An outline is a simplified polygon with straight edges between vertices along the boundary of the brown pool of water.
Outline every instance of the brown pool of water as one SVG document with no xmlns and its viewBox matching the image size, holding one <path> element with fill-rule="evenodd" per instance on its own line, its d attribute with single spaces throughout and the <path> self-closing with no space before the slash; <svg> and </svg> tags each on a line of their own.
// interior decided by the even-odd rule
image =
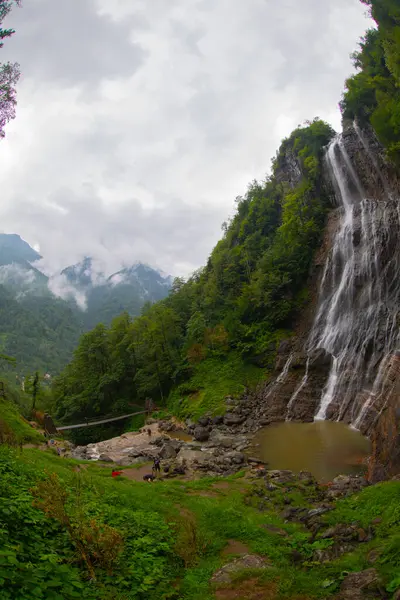
<svg viewBox="0 0 400 600">
<path fill-rule="evenodd" d="M 187 442 L 194 440 L 192 436 L 186 432 L 182 430 L 178 430 L 174 431 L 171 431 L 166 434 L 171 438 Z"/>
<path fill-rule="evenodd" d="M 268 463 L 268 469 L 287 469 L 297 472 L 304 470 L 311 472 L 321 483 L 329 481 L 339 474 L 353 474 L 365 471 L 365 461 L 370 452 L 370 441 L 355 430 L 342 422 L 320 421 L 310 423 L 303 423 L 289 422 L 277 423 L 261 429 L 256 433 L 249 448 L 249 452 L 252 456 Z"/>
</svg>

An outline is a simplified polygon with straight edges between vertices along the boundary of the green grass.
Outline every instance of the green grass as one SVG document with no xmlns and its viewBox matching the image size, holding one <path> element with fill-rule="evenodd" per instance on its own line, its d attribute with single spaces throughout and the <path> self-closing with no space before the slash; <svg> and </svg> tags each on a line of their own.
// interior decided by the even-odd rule
<svg viewBox="0 0 400 600">
<path fill-rule="evenodd" d="M 20 452 L 0 448 L 0 521 L 9 531 L 0 530 L 0 540 L 11 553 L 23 543 L 25 549 L 21 556 L 17 552 L 21 571 L 28 582 L 34 580 L 36 587 L 26 592 L 17 587 L 20 599 L 73 600 L 75 585 L 80 598 L 108 600 L 118 597 L 122 600 L 211 600 L 214 596 L 209 584 L 210 576 L 228 560 L 220 555 L 229 540 L 237 540 L 246 545 L 250 551 L 267 557 L 272 564 L 271 568 L 259 574 L 261 582 L 273 580 L 277 587 L 278 599 L 303 595 L 309 598 L 326 598 L 336 593 L 345 573 L 371 567 L 367 557 L 373 548 L 380 556 L 375 564 L 388 590 L 394 591 L 400 557 L 400 482 L 390 482 L 368 488 L 350 499 L 338 501 L 335 510 L 325 516 L 326 525 L 356 522 L 366 529 L 378 515 L 383 521 L 375 526 L 375 536 L 371 542 L 358 545 L 355 551 L 329 563 L 321 564 L 310 560 L 316 549 L 329 547 L 333 540 L 310 540 L 310 533 L 300 524 L 283 522 L 281 516 L 283 494 L 290 497 L 293 505 L 308 506 L 312 490 L 295 482 L 287 492 L 279 487 L 275 492 L 268 492 L 269 501 L 260 503 L 263 495 L 253 491 L 262 487 L 262 482 L 253 483 L 239 475 L 226 478 L 206 478 L 195 481 L 174 480 L 157 482 L 151 485 L 122 478 L 112 479 L 111 470 L 92 463 L 57 457 L 53 453 L 33 449 Z M 124 537 L 124 550 L 111 576 L 97 568 L 97 584 L 89 583 L 64 530 L 33 507 L 29 489 L 39 480 L 46 478 L 51 472 L 56 472 L 64 486 L 71 492 L 71 511 L 78 510 L 89 518 L 114 527 Z M 294 549 L 310 559 L 304 566 L 294 565 L 291 556 Z M 286 531 L 286 538 L 262 527 L 268 523 Z M 0 582 L 12 576 L 2 574 L 3 550 L 0 550 Z M 6 600 L 16 597 L 5 594 L 8 589 L 5 585 L 0 596 Z M 12 521 L 5 516 L 11 508 L 14 514 Z M 54 588 L 46 587 L 49 581 L 54 581 Z M 192 520 L 195 525 L 193 532 L 188 525 Z M 249 574 L 240 573 L 238 582 Z M 77 464 L 85 468 L 76 473 Z M 31 591 L 38 588 L 37 596 Z M 217 487 L 222 480 L 225 486 Z"/>
<path fill-rule="evenodd" d="M 171 412 L 179 417 L 188 417 L 197 418 L 207 413 L 214 415 L 222 415 L 226 410 L 225 398 L 229 395 L 237 398 L 244 392 L 246 387 L 253 387 L 267 376 L 266 370 L 251 364 L 245 363 L 237 353 L 231 352 L 228 356 L 207 358 L 196 367 L 195 373 L 190 380 L 174 389 L 169 398 L 167 404 Z"/>
<path fill-rule="evenodd" d="M 28 443 L 43 443 L 44 441 L 43 435 L 31 427 L 21 416 L 17 408 L 10 402 L 6 399 L 0 397 L 0 420 L 5 424 L 7 429 L 13 432 L 13 436 L 17 444 Z"/>
</svg>

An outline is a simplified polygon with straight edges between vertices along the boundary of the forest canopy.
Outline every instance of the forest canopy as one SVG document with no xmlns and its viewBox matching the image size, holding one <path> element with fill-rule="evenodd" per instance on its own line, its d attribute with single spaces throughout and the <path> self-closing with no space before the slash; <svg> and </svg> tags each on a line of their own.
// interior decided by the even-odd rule
<svg viewBox="0 0 400 600">
<path fill-rule="evenodd" d="M 362 0 L 369 8 L 377 27 L 368 31 L 359 44 L 359 50 L 353 54 L 353 61 L 359 72 L 346 81 L 346 90 L 341 105 L 342 112 L 345 119 L 358 120 L 361 125 L 371 124 L 382 144 L 386 147 L 389 157 L 396 162 L 400 163 L 400 3 L 396 0 Z"/>
</svg>

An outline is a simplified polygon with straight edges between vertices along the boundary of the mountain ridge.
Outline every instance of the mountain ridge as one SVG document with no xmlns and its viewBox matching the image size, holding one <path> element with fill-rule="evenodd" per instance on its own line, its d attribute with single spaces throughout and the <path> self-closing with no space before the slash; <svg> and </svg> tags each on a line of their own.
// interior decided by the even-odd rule
<svg viewBox="0 0 400 600">
<path fill-rule="evenodd" d="M 133 317 L 138 316 L 146 302 L 152 303 L 162 299 L 168 294 L 172 284 L 172 276 L 163 276 L 150 266 L 137 262 L 108 276 L 98 270 L 92 257 L 84 257 L 82 261 L 64 268 L 61 272 L 48 275 L 44 273 L 39 262 L 43 257 L 17 234 L 2 234 L 0 236 L 0 285 L 2 289 L 0 296 L 3 300 L 0 318 L 0 351 L 17 357 L 19 370 L 36 369 L 57 372 L 68 362 L 81 334 L 103 321 L 107 326 L 119 313 L 126 312 Z M 19 332 L 20 342 L 14 339 L 13 330 Z"/>
</svg>

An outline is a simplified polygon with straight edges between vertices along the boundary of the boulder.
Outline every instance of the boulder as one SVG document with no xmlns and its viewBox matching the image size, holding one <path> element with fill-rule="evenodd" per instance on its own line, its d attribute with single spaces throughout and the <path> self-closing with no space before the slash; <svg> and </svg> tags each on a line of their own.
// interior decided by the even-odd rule
<svg viewBox="0 0 400 600">
<path fill-rule="evenodd" d="M 85 446 L 76 446 L 73 450 L 71 454 L 73 458 L 82 459 L 86 457 L 87 451 L 87 447 Z"/>
<path fill-rule="evenodd" d="M 224 434 L 220 431 L 214 428 L 209 435 L 209 441 L 211 445 L 226 448 L 230 448 L 235 445 L 235 436 L 229 436 Z"/>
<path fill-rule="evenodd" d="M 244 454 L 240 452 L 236 451 L 232 451 L 225 454 L 225 458 L 227 458 L 235 464 L 242 464 L 245 462 L 246 458 Z"/>
<path fill-rule="evenodd" d="M 174 459 L 176 456 L 179 450 L 176 446 L 170 443 L 165 443 L 167 444 L 164 444 L 160 451 L 159 456 L 160 458 L 165 459 Z"/>
<path fill-rule="evenodd" d="M 200 417 L 197 422 L 200 427 L 206 427 L 209 425 L 210 421 L 209 417 Z"/>
<path fill-rule="evenodd" d="M 195 462 L 199 464 L 207 462 L 210 458 L 210 454 L 198 450 L 194 450 L 182 447 L 176 458 L 177 465 L 181 465 L 185 464 L 189 465 Z"/>
<path fill-rule="evenodd" d="M 127 453 L 126 451 L 127 456 L 131 458 L 135 458 L 142 457 L 142 451 L 138 448 L 130 448 L 129 448 Z"/>
<path fill-rule="evenodd" d="M 197 426 L 194 430 L 194 438 L 198 441 L 202 441 L 200 442 L 207 441 L 209 438 L 209 431 L 205 427 Z"/>
<path fill-rule="evenodd" d="M 352 573 L 346 576 L 341 585 L 339 594 L 337 595 L 335 600 L 377 600 L 385 597 L 380 584 L 380 580 L 377 572 L 375 568 L 371 568 L 360 572 Z"/>
<path fill-rule="evenodd" d="M 214 584 L 231 584 L 235 574 L 243 571 L 257 569 L 265 569 L 271 566 L 265 559 L 257 555 L 247 554 L 223 566 L 222 568 L 215 572 L 210 581 Z"/>
<path fill-rule="evenodd" d="M 223 423 L 224 419 L 224 417 L 220 415 L 221 416 L 217 416 L 213 417 L 212 422 L 215 425 L 221 425 Z"/>
<path fill-rule="evenodd" d="M 99 460 L 103 462 L 107 462 L 112 463 L 113 461 L 113 460 L 108 454 L 104 453 L 99 455 Z"/>
<path fill-rule="evenodd" d="M 227 426 L 236 426 L 242 424 L 245 420 L 245 416 L 232 413 L 226 413 L 224 417 L 224 424 Z"/>
<path fill-rule="evenodd" d="M 343 497 L 359 492 L 360 490 L 368 485 L 368 482 L 363 478 L 356 475 L 338 475 L 333 481 L 328 490 L 327 494 L 328 498 L 334 498 Z"/>
</svg>

